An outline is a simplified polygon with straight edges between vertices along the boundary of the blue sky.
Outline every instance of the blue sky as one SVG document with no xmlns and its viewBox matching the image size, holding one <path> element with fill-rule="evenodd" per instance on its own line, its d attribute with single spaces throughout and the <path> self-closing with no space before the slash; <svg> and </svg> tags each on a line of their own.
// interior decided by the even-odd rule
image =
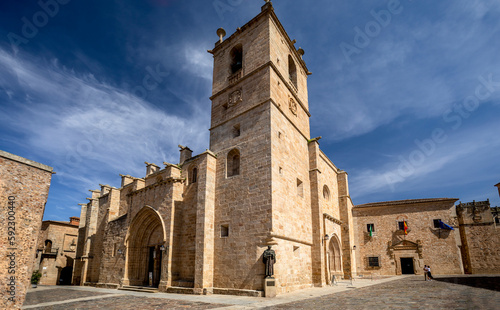
<svg viewBox="0 0 500 310">
<path fill-rule="evenodd" d="M 166 0 L 119 1 L 71 0 L 0 1 L 0 149 L 52 166 L 57 173 L 53 178 L 44 219 L 63 220 L 80 214 L 78 203 L 85 203 L 91 189 L 98 189 L 100 183 L 120 187 L 120 173 L 144 177 L 145 162 L 178 162 L 178 144 L 187 145 L 198 154 L 208 148 L 209 135 L 212 56 L 206 52 L 217 40 L 216 29 L 223 26 L 229 35 L 260 12 L 263 1 L 223 0 L 194 1 Z M 493 0 L 420 0 L 354 1 L 320 0 L 315 1 L 277 0 L 273 3 L 277 14 L 291 38 L 306 51 L 304 58 L 313 75 L 308 79 L 312 137 L 322 136 L 321 147 L 337 166 L 349 173 L 351 196 L 355 204 L 391 200 L 440 197 L 455 197 L 464 202 L 489 199 L 493 206 L 500 205 L 499 197 L 494 184 L 500 182 L 500 58 L 500 2 Z"/>
</svg>

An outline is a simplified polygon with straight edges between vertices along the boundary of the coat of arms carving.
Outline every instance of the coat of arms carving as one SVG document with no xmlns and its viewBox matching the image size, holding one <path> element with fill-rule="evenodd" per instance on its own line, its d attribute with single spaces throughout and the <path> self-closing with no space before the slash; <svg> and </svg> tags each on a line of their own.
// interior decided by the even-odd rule
<svg viewBox="0 0 500 310">
<path fill-rule="evenodd" d="M 289 108 L 291 112 L 295 115 L 297 115 L 297 104 L 293 98 L 290 98 L 289 103 Z"/>
<path fill-rule="evenodd" d="M 233 92 L 229 95 L 229 97 L 227 105 L 228 108 L 232 107 L 243 101 L 242 96 L 242 90 L 240 89 Z"/>
</svg>

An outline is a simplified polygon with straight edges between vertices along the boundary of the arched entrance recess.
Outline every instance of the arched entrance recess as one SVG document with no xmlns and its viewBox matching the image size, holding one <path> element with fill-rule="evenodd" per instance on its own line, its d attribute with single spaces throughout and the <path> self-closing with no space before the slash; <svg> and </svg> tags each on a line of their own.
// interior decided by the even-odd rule
<svg viewBox="0 0 500 310">
<path fill-rule="evenodd" d="M 165 244 L 166 237 L 164 224 L 158 212 L 149 206 L 145 206 L 139 211 L 130 224 L 126 239 L 127 245 L 127 255 L 125 277 L 128 281 L 129 285 L 140 286 L 149 286 L 158 287 L 160 282 L 162 263 L 162 252 L 159 247 Z"/>
<path fill-rule="evenodd" d="M 338 278 L 342 275 L 342 256 L 340 244 L 340 240 L 335 233 L 330 240 L 328 247 L 328 265 L 330 277 L 334 275 Z"/>
</svg>

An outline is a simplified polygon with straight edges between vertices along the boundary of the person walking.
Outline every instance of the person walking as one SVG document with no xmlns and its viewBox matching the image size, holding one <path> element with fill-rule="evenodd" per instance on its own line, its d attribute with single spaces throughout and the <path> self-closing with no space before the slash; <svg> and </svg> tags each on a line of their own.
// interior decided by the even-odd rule
<svg viewBox="0 0 500 310">
<path fill-rule="evenodd" d="M 424 265 L 424 269 L 423 267 L 424 273 L 424 280 L 427 281 L 428 279 L 427 274 L 428 276 L 428 269 L 427 265 Z"/>
<path fill-rule="evenodd" d="M 431 273 L 431 269 L 430 266 L 427 266 L 428 272 L 427 271 L 427 276 L 429 279 L 429 281 L 432 281 L 433 279 L 433 277 Z"/>
</svg>

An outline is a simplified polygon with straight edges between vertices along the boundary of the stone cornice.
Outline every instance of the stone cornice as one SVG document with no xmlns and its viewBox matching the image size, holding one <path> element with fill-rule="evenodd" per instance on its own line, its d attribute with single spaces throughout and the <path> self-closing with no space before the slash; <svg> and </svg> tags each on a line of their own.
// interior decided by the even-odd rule
<svg viewBox="0 0 500 310">
<path fill-rule="evenodd" d="M 299 243 L 310 246 L 313 246 L 313 243 L 291 237 L 280 235 L 272 232 L 268 234 L 269 239 L 270 238 L 276 238 L 293 242 Z"/>
<path fill-rule="evenodd" d="M 235 87 L 240 84 L 245 80 L 251 77 L 261 71 L 267 67 L 271 67 L 282 81 L 283 83 L 288 89 L 294 98 L 301 107 L 308 117 L 312 117 L 310 113 L 301 100 L 298 98 L 297 91 L 293 89 L 289 82 L 287 81 L 276 66 L 272 61 L 269 61 L 258 67 L 249 73 L 244 75 L 241 79 L 239 79 L 237 83 L 227 86 L 210 97 L 209 99 L 212 100 L 216 97 L 226 92 L 230 89 Z"/>
<path fill-rule="evenodd" d="M 323 216 L 327 219 L 339 225 L 342 225 L 343 223 L 342 221 L 326 213 L 324 213 Z"/>
<path fill-rule="evenodd" d="M 433 198 L 429 199 L 415 199 L 405 200 L 391 201 L 371 203 L 363 204 L 354 206 L 355 209 L 361 208 L 378 207 L 399 206 L 412 204 L 423 203 L 438 203 L 447 202 L 452 204 L 459 200 L 458 198 Z"/>
<path fill-rule="evenodd" d="M 37 168 L 41 170 L 49 172 L 53 174 L 55 174 L 55 172 L 53 172 L 53 168 L 49 166 L 30 160 L 17 155 L 16 155 L 0 150 L 0 157 L 1 157 L 14 161 Z"/>
<path fill-rule="evenodd" d="M 324 159 L 327 164 L 328 165 L 336 172 L 337 172 L 338 174 L 339 170 L 335 165 L 321 149 L 319 149 L 320 153 L 320 157 Z"/>
<path fill-rule="evenodd" d="M 183 178 L 178 178 L 170 177 L 163 180 L 156 182 L 155 183 L 127 194 L 127 196 L 133 196 L 144 191 L 169 183 L 180 183 L 185 181 L 185 179 Z"/>
</svg>

